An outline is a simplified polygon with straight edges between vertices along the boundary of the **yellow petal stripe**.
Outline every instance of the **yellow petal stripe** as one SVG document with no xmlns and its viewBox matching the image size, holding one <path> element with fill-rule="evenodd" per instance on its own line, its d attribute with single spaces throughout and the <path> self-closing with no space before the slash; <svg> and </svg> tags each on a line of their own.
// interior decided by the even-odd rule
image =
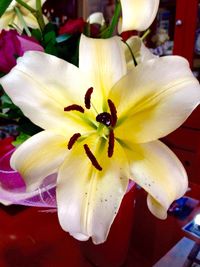
<svg viewBox="0 0 200 267">
<path fill-rule="evenodd" d="M 172 202 L 177 199 L 181 197 L 186 191 L 188 186 L 187 176 L 184 168 L 181 163 L 172 151 L 159 141 L 155 141 L 150 143 L 137 145 L 130 145 L 131 149 L 126 151 L 130 161 L 131 178 L 138 184 L 142 187 L 149 193 L 150 197 L 148 197 L 148 205 L 151 212 L 156 216 L 161 219 L 165 219 L 167 215 L 167 210 Z"/>
<path fill-rule="evenodd" d="M 90 84 L 90 86 L 94 87 L 93 102 L 95 106 L 98 111 L 102 111 L 102 107 L 105 103 L 108 94 L 113 85 L 124 75 L 126 74 L 126 66 L 124 53 L 121 45 L 121 41 L 119 37 L 115 37 L 108 39 L 93 39 L 82 35 L 80 43 L 79 66 L 80 69 L 84 75 L 85 79 L 87 79 Z"/>
<path fill-rule="evenodd" d="M 193 75 L 186 60 L 183 58 L 175 56 L 169 56 L 145 61 L 132 70 L 114 86 L 109 96 L 113 101 L 117 108 L 119 120 L 118 119 L 119 127 L 116 128 L 115 133 L 117 137 L 123 140 L 129 140 L 136 143 L 140 142 L 141 143 L 152 141 L 160 138 L 170 133 L 180 126 L 187 118 L 200 101 L 200 95 L 199 84 Z"/>
</svg>

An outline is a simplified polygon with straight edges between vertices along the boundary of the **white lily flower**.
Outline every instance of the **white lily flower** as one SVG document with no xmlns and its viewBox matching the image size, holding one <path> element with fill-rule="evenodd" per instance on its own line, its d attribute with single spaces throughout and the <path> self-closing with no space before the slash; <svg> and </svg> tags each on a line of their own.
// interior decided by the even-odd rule
<svg viewBox="0 0 200 267">
<path fill-rule="evenodd" d="M 158 9 L 159 4 L 159 0 L 121 0 L 122 12 L 122 31 L 126 31 L 133 30 L 143 31 L 147 29 L 152 23 L 156 16 Z"/>
<path fill-rule="evenodd" d="M 9 25 L 12 25 L 17 26 L 17 30 L 21 30 L 22 33 L 24 26 L 20 20 L 15 10 L 16 6 L 17 7 L 22 15 L 25 22 L 28 27 L 33 28 L 38 28 L 38 23 L 36 19 L 31 12 L 22 6 L 14 0 L 13 0 L 9 6 L 6 11 L 0 19 L 0 31 L 4 29 L 7 30 L 8 30 L 10 29 Z M 36 9 L 36 0 L 24 0 L 25 4 L 26 3 L 31 7 L 35 9 Z M 41 3 L 44 4 L 44 2 L 47 0 L 42 0 Z"/>
<path fill-rule="evenodd" d="M 46 176 L 54 173 L 58 173 L 57 186 L 57 201 L 59 221 L 63 229 L 79 240 L 88 240 L 91 236 L 93 241 L 96 245 L 105 241 L 112 223 L 118 211 L 123 197 L 127 189 L 129 178 L 133 180 L 145 189 L 148 193 L 148 206 L 152 213 L 159 218 L 164 219 L 167 215 L 167 210 L 172 202 L 184 194 L 188 186 L 187 176 L 182 165 L 175 155 L 162 143 L 158 139 L 168 134 L 180 126 L 200 102 L 200 87 L 189 68 L 187 61 L 183 58 L 175 56 L 156 58 L 141 62 L 138 66 L 127 72 L 125 57 L 121 41 L 118 37 L 107 39 L 96 39 L 88 38 L 82 35 L 80 43 L 79 60 L 79 68 L 56 57 L 39 52 L 27 52 L 9 74 L 1 79 L 1 84 L 14 103 L 19 106 L 25 115 L 45 130 L 28 139 L 20 146 L 13 155 L 11 161 L 12 167 L 20 172 L 26 183 L 27 190 L 31 191 L 38 187 Z"/>
</svg>

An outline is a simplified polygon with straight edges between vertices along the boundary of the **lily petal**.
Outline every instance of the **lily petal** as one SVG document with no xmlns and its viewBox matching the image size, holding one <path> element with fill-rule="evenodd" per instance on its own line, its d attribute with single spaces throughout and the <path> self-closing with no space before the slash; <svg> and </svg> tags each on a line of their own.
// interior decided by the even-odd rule
<svg viewBox="0 0 200 267">
<path fill-rule="evenodd" d="M 96 109 L 102 109 L 102 106 L 98 106 L 104 102 L 107 97 L 109 91 L 112 87 L 122 76 L 126 74 L 126 67 L 125 58 L 120 38 L 118 37 L 114 37 L 107 39 L 97 39 L 89 38 L 83 35 L 81 37 L 79 55 L 79 67 L 83 74 L 85 78 L 87 78 L 90 83 L 90 86 L 94 87 L 94 102 Z"/>
<path fill-rule="evenodd" d="M 56 132 L 44 131 L 35 135 L 23 143 L 14 153 L 11 158 L 11 164 L 12 168 L 16 170 L 20 173 L 23 178 L 25 182 L 27 187 L 27 191 L 32 191 L 36 189 L 40 185 L 44 178 L 51 174 L 56 173 L 58 168 L 64 160 L 65 157 L 68 152 L 67 145 L 67 140 L 66 136 L 59 135 Z"/>
<path fill-rule="evenodd" d="M 92 165 L 83 148 L 83 144 L 76 144 L 71 153 L 67 155 L 65 162 L 59 170 L 58 174 L 57 191 L 57 200 L 59 221 L 63 229 L 68 232 L 77 239 L 83 241 L 88 240 L 90 236 L 96 245 L 105 241 L 112 223 L 116 215 L 123 197 L 126 191 L 128 184 L 128 166 L 124 159 L 125 157 L 122 150 L 119 146 L 116 146 L 116 152 L 117 156 L 114 156 L 105 163 L 105 155 L 107 148 L 103 148 L 97 159 L 102 167 L 102 171 L 96 170 Z M 92 140 L 86 141 L 93 152 L 98 148 L 97 138 Z"/>
<path fill-rule="evenodd" d="M 84 97 L 88 87 L 83 78 L 78 68 L 71 64 L 65 61 L 53 56 L 40 52 L 31 51 L 26 53 L 23 57 L 19 58 L 18 63 L 7 76 L 1 79 L 1 83 L 5 90 L 11 98 L 14 103 L 22 110 L 24 114 L 36 124 L 45 129 L 50 129 L 55 128 L 67 132 L 74 126 L 73 129 L 77 127 L 75 113 L 64 112 L 64 107 L 74 104 L 84 105 Z M 77 121 L 79 119 L 79 130 L 81 130 L 81 124 L 84 128 L 83 122 L 77 117 Z M 73 116 L 73 120 L 69 118 Z"/>
<path fill-rule="evenodd" d="M 133 30 L 143 31 L 147 29 L 152 23 L 154 19 L 155 19 L 159 4 L 159 0 L 121 0 L 122 10 L 122 18 L 123 16 L 122 25 L 122 31 L 126 31 Z"/>
<path fill-rule="evenodd" d="M 155 141 L 146 144 L 132 145 L 131 150 L 127 150 L 127 155 L 130 161 L 130 170 L 132 175 L 132 179 L 149 193 L 148 200 L 148 206 L 151 212 L 156 216 L 161 219 L 165 219 L 167 216 L 167 211 L 171 203 L 175 200 L 181 197 L 186 191 L 188 187 L 187 175 L 181 163 L 172 151 L 160 141 Z"/>
<path fill-rule="evenodd" d="M 130 72 L 116 84 L 111 92 L 109 98 L 115 103 L 119 115 L 118 126 L 115 131 L 116 136 L 121 139 L 139 143 L 149 142 L 165 136 L 180 126 L 187 118 L 200 101 L 200 86 L 198 82 L 194 77 L 190 69 L 187 61 L 183 58 L 175 56 L 167 56 L 146 61 L 140 64 Z M 128 135 L 126 134 L 131 130 L 130 129 L 134 130 Z"/>
</svg>

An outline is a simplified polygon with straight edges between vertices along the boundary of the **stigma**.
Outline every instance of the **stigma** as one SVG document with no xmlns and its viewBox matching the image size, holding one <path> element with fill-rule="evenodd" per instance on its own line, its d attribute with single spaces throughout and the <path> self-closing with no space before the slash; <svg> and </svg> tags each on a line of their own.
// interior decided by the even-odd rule
<svg viewBox="0 0 200 267">
<path fill-rule="evenodd" d="M 112 117 L 111 119 L 111 114 L 107 113 L 108 112 L 104 112 L 99 114 L 96 116 L 96 121 L 100 123 L 104 124 L 104 125 L 109 127 L 111 125 Z"/>
</svg>

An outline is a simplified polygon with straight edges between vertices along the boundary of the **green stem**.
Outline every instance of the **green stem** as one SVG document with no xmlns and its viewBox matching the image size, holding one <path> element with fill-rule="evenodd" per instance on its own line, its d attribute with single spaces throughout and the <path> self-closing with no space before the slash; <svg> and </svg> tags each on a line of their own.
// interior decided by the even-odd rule
<svg viewBox="0 0 200 267">
<path fill-rule="evenodd" d="M 30 37 L 31 35 L 31 33 L 27 26 L 25 21 L 20 11 L 16 6 L 15 8 L 14 8 L 17 15 L 25 30 L 27 35 Z"/>
<path fill-rule="evenodd" d="M 43 31 L 45 27 L 44 16 L 43 18 L 42 7 L 41 0 L 36 0 L 36 7 L 37 11 L 36 14 L 36 18 L 40 27 L 41 31 Z"/>
<path fill-rule="evenodd" d="M 148 31 L 147 29 L 141 37 L 140 37 L 142 41 L 150 34 L 151 30 L 149 28 Z"/>
<path fill-rule="evenodd" d="M 32 13 L 34 13 L 32 14 L 36 13 L 36 10 L 34 9 L 26 3 L 24 1 L 20 0 L 16 0 L 16 2 L 20 4 L 22 6 L 28 10 Z"/>
<path fill-rule="evenodd" d="M 105 31 L 101 33 L 101 37 L 104 38 L 110 38 L 112 35 L 119 20 L 119 19 L 121 12 L 121 5 L 119 1 L 117 1 L 115 7 L 115 9 L 113 17 L 109 26 Z"/>
<path fill-rule="evenodd" d="M 128 48 L 133 60 L 134 65 L 137 66 L 138 64 L 132 50 L 130 46 L 126 41 L 122 40 L 122 43 L 123 41 Z"/>
</svg>

